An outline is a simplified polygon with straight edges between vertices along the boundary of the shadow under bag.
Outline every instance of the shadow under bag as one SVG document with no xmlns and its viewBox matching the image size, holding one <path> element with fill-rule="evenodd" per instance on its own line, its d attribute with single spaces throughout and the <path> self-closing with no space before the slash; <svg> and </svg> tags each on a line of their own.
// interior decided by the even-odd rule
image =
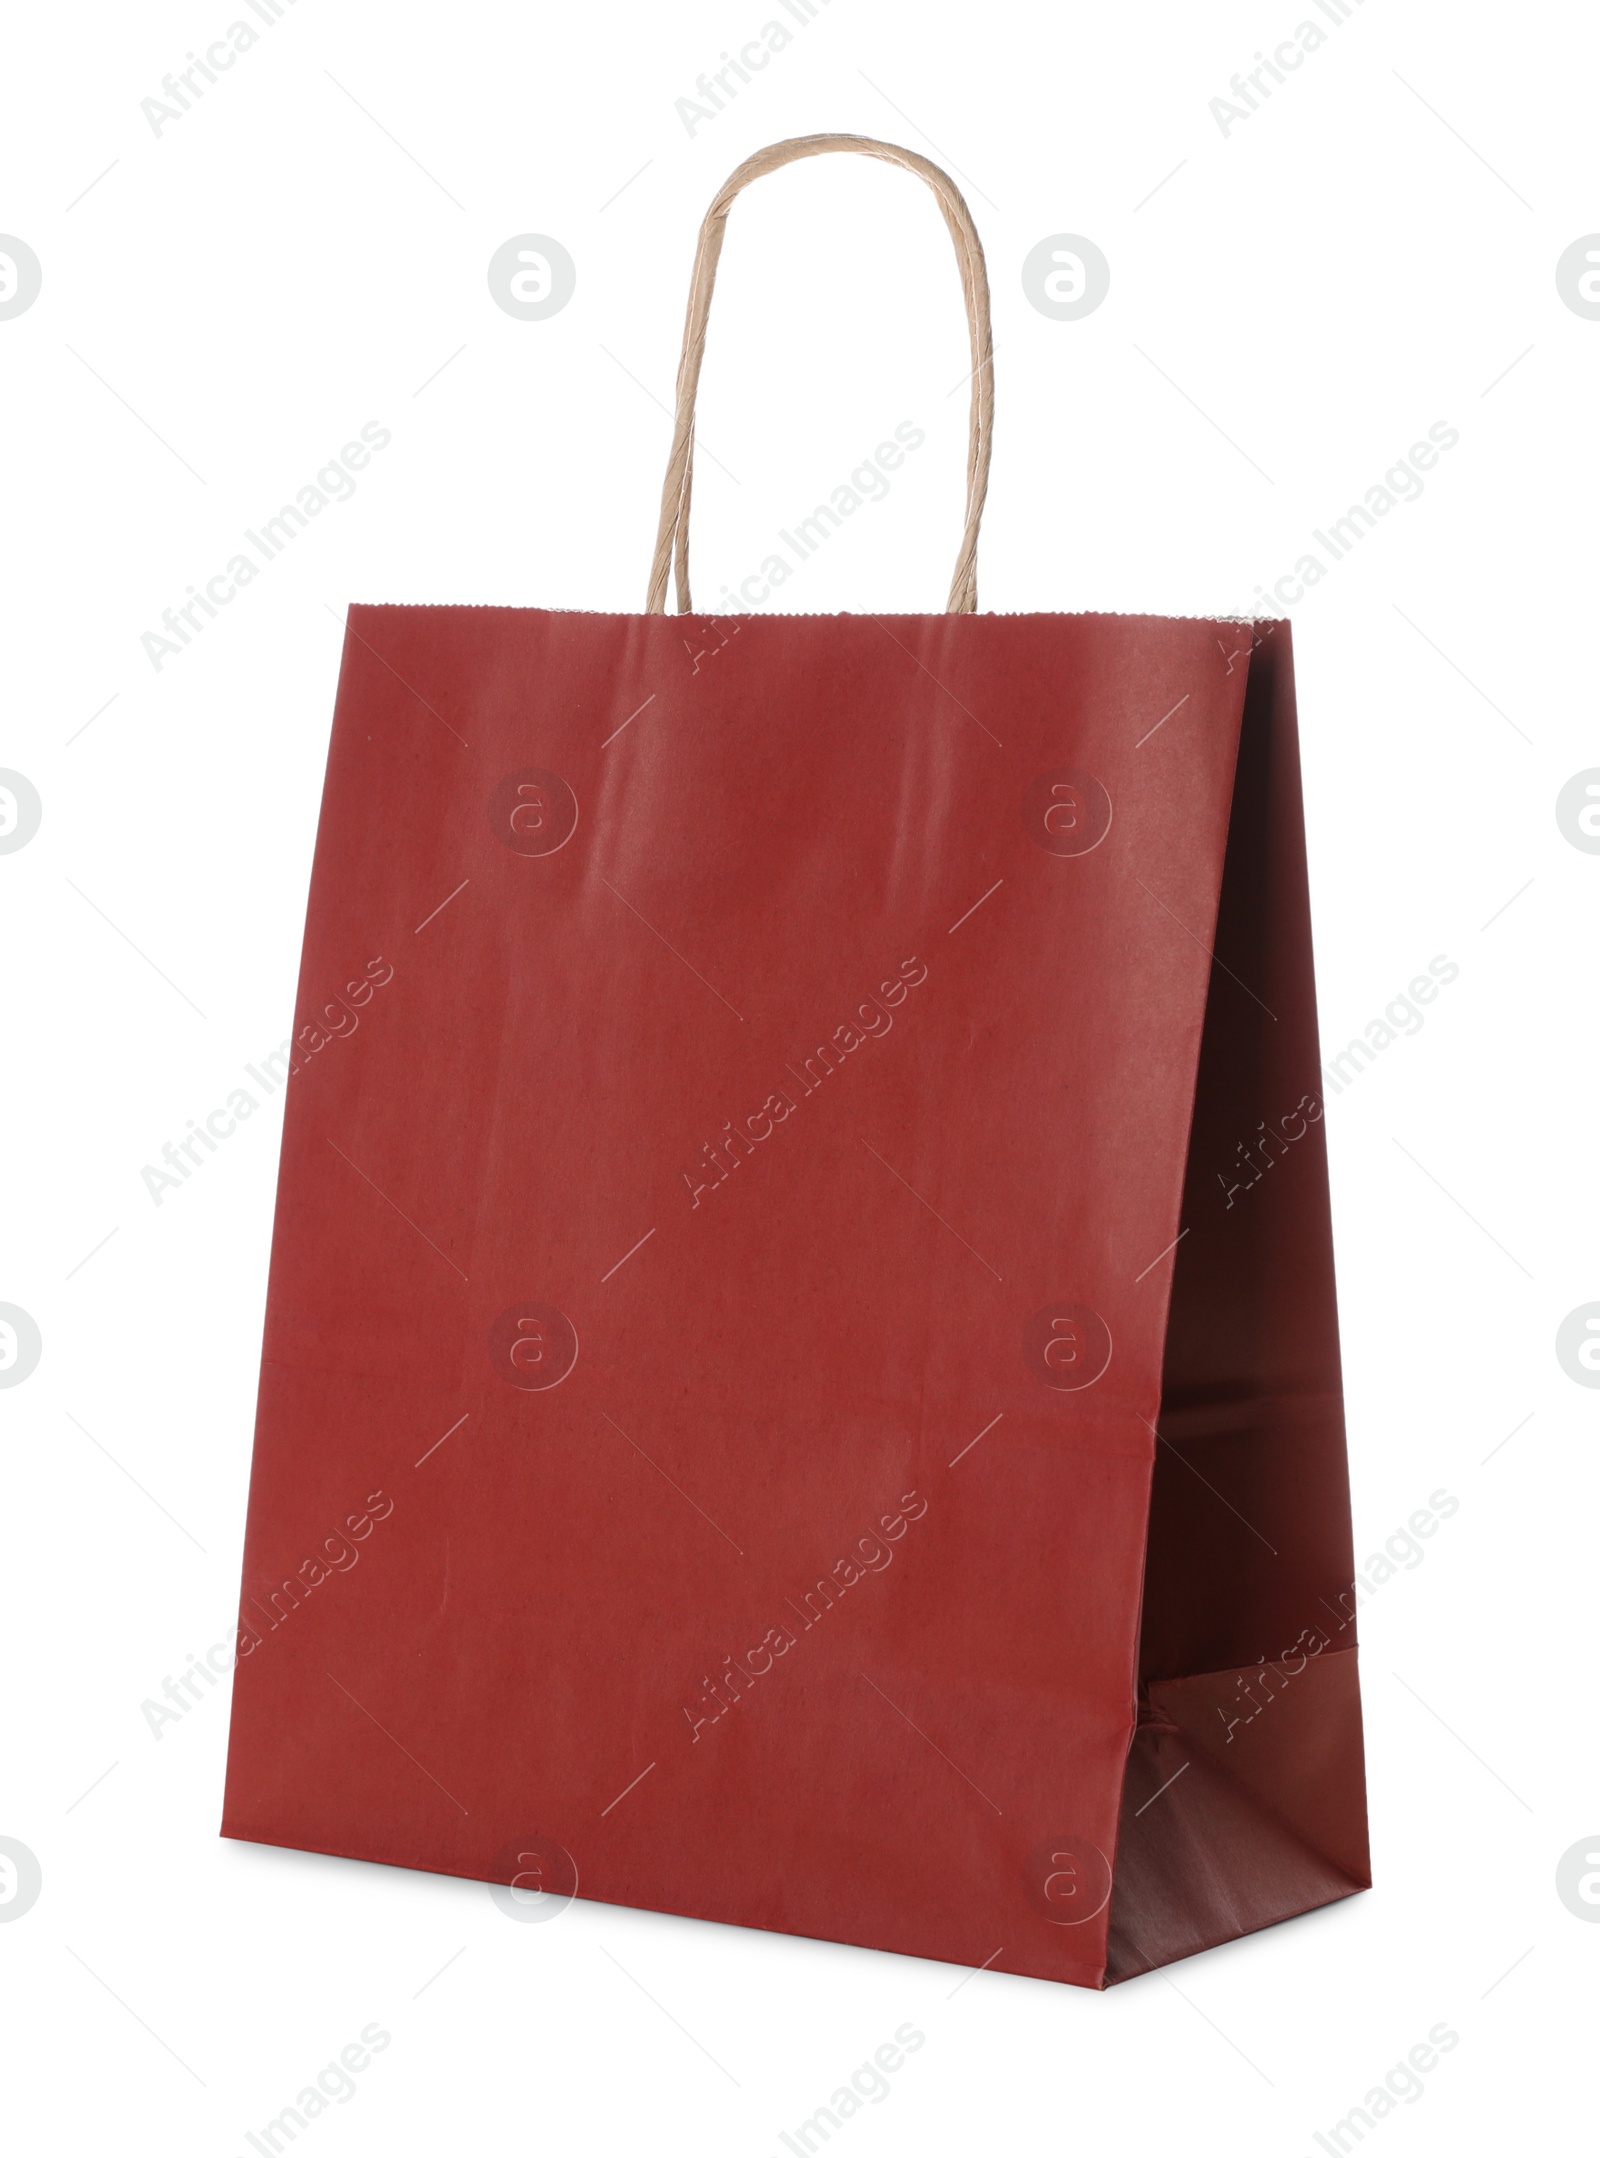
<svg viewBox="0 0 1600 2158">
<path fill-rule="evenodd" d="M 1368 1882 L 1344 1431 L 1290 642 L 1285 623 L 976 612 L 976 548 L 993 424 L 987 282 L 978 237 L 954 184 L 920 155 L 860 137 L 814 136 L 761 152 L 725 183 L 700 234 L 656 560 L 642 616 L 446 606 L 350 609 L 310 893 L 279 1183 L 246 1540 L 224 1834 L 493 1882 L 521 1915 L 553 1915 L 574 1895 L 1098 1987 L 1348 1895 Z M 973 358 L 967 519 L 945 614 L 710 617 L 690 611 L 687 538 L 695 392 L 724 220 L 746 181 L 790 160 L 843 149 L 891 161 L 932 188 L 956 244 Z"/>
</svg>

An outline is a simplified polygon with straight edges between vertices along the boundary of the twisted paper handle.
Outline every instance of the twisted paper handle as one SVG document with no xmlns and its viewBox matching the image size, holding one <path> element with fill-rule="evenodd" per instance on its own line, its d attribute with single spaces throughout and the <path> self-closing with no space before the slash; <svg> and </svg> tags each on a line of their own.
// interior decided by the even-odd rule
<svg viewBox="0 0 1600 2158">
<path fill-rule="evenodd" d="M 949 594 L 947 612 L 976 612 L 976 550 L 989 473 L 993 416 L 992 341 L 987 277 L 981 244 L 963 196 L 943 170 L 916 152 L 870 138 L 846 134 L 822 134 L 780 142 L 754 154 L 732 173 L 711 203 L 699 234 L 677 383 L 673 440 L 665 479 L 646 612 L 665 613 L 669 565 L 674 567 L 679 612 L 691 612 L 688 552 L 688 523 L 692 484 L 694 417 L 711 298 L 731 203 L 749 182 L 794 160 L 837 151 L 867 155 L 902 167 L 921 178 L 935 194 L 954 243 L 968 321 L 972 361 L 965 523 Z"/>
</svg>

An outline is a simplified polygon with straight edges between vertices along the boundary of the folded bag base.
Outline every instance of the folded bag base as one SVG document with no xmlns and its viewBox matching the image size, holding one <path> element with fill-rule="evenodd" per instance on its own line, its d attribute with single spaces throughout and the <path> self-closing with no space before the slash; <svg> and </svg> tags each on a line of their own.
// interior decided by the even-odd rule
<svg viewBox="0 0 1600 2158">
<path fill-rule="evenodd" d="M 517 1916 L 553 1916 L 573 1895 L 1099 1987 L 1348 1895 L 1369 1881 L 1342 1402 L 1290 640 L 1284 623 L 976 612 L 976 551 L 993 413 L 982 250 L 953 184 L 914 152 L 828 135 L 764 151 L 726 183 L 701 233 L 655 566 L 642 616 L 467 607 L 351 608 L 314 861 L 289 1078 L 246 1539 L 224 1834 L 489 1881 Z M 885 157 L 932 186 L 955 239 L 975 351 L 967 526 L 944 615 L 722 618 L 663 612 L 672 569 L 686 610 L 693 399 L 722 219 L 750 177 L 832 149 Z"/>
</svg>

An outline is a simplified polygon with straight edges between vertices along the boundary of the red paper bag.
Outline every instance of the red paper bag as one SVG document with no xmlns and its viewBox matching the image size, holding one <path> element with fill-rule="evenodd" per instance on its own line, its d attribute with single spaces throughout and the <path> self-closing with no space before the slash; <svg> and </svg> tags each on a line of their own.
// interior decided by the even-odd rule
<svg viewBox="0 0 1600 2158">
<path fill-rule="evenodd" d="M 554 1907 L 572 1895 L 1099 1986 L 1349 1894 L 1368 1882 L 1341 1390 L 1289 633 L 1284 623 L 976 613 L 975 546 L 990 453 L 991 369 L 983 254 L 956 188 L 921 156 L 854 137 L 779 144 L 732 175 L 702 230 L 649 610 L 643 617 L 457 607 L 354 607 L 349 619 L 311 888 L 285 1124 L 246 1543 L 224 1833 L 483 1880 Z M 945 615 L 727 618 L 663 614 L 670 555 L 686 610 L 691 413 L 727 207 L 748 178 L 790 159 L 844 148 L 891 160 L 933 188 L 956 243 L 973 340 L 967 526 Z"/>
</svg>

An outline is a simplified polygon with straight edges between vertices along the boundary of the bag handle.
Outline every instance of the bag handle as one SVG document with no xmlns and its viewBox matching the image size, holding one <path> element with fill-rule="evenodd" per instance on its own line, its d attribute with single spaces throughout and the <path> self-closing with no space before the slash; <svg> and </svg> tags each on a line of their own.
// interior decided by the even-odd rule
<svg viewBox="0 0 1600 2158">
<path fill-rule="evenodd" d="M 967 315 L 972 361 L 965 523 L 946 610 L 955 614 L 976 612 L 976 548 L 989 474 L 993 417 L 992 342 L 987 276 L 981 244 L 962 194 L 942 169 L 914 151 L 863 136 L 831 132 L 783 141 L 752 155 L 731 174 L 711 203 L 699 233 L 677 381 L 675 421 L 646 606 L 647 613 L 665 613 L 669 563 L 674 566 L 679 613 L 691 611 L 688 554 L 688 522 L 692 483 L 694 415 L 712 293 L 730 205 L 749 182 L 791 161 L 832 152 L 852 152 L 899 165 L 922 179 L 935 194 L 954 244 Z"/>
</svg>

